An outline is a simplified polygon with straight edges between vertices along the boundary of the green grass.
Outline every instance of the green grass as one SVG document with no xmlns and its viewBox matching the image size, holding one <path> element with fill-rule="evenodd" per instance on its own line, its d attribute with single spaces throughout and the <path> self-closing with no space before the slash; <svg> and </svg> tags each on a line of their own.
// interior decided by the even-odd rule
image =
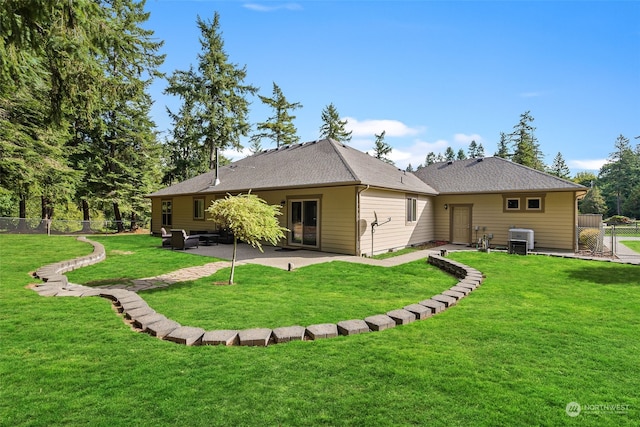
<svg viewBox="0 0 640 427">
<path fill-rule="evenodd" d="M 620 241 L 620 243 L 626 246 L 639 254 L 640 254 L 640 241 L 628 240 L 624 240 Z"/>
<path fill-rule="evenodd" d="M 398 256 L 405 254 L 414 252 L 418 250 L 417 248 L 405 248 L 392 252 L 387 252 L 375 255 L 371 258 L 376 259 L 380 259 L 378 260 L 386 259 Z"/>
<path fill-rule="evenodd" d="M 636 425 L 640 415 L 640 332 L 640 267 L 539 256 L 511 256 L 506 254 L 456 253 L 449 256 L 486 273 L 485 284 L 450 310 L 426 320 L 378 333 L 309 342 L 297 342 L 267 347 L 184 347 L 131 331 L 103 298 L 44 298 L 24 286 L 33 281 L 26 273 L 44 264 L 88 253 L 91 247 L 66 237 L 0 236 L 0 426 L 96 425 L 100 426 L 163 425 L 434 425 L 438 426 L 461 425 Z M 571 400 L 586 405 L 629 405 L 626 414 L 607 411 L 584 412 L 574 419 L 567 416 L 564 409 Z M 156 262 L 161 253 L 171 255 L 163 264 L 188 265 L 187 254 L 159 250 L 146 253 L 144 263 L 137 262 L 141 277 L 150 275 L 146 264 Z M 320 276 L 327 282 L 347 282 L 342 266 L 316 266 L 311 275 L 301 268 L 295 274 Z M 189 299 L 188 287 L 210 286 L 197 281 L 188 286 L 163 292 L 176 295 L 175 306 L 187 317 L 190 305 L 206 305 Z M 276 281 L 281 273 L 290 287 L 301 286 L 295 275 L 252 266 L 245 273 L 247 279 L 254 276 Z M 100 276 L 133 276 L 136 269 L 124 274 L 133 255 L 123 256 Z M 258 300 L 240 284 L 223 290 L 244 292 L 248 318 L 259 310 L 250 310 Z M 411 263 L 395 275 L 426 276 L 421 263 Z M 121 251 L 138 251 L 134 239 Z M 224 304 L 222 293 L 209 303 L 213 306 Z M 120 241 L 115 237 L 107 243 L 113 252 Z M 140 251 L 149 246 L 147 237 L 140 239 Z M 376 296 L 381 302 L 398 296 Z M 160 298 L 161 291 L 147 297 Z"/>
</svg>

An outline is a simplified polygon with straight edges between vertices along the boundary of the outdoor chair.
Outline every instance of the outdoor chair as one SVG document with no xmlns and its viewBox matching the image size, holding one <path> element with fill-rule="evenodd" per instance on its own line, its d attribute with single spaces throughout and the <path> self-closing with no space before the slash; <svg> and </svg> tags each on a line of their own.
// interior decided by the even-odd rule
<svg viewBox="0 0 640 427">
<path fill-rule="evenodd" d="M 161 228 L 162 246 L 171 246 L 172 233 L 167 233 L 167 232 L 165 228 Z"/>
<path fill-rule="evenodd" d="M 191 247 L 198 247 L 199 243 L 199 235 L 188 235 L 184 229 L 179 229 L 177 230 L 171 230 L 171 245 L 172 249 L 178 249 L 185 250 Z"/>
</svg>

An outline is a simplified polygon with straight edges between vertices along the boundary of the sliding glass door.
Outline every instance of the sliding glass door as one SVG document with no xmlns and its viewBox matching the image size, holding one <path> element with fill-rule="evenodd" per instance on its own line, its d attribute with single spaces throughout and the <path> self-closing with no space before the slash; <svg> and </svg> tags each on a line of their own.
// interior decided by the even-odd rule
<svg viewBox="0 0 640 427">
<path fill-rule="evenodd" d="M 290 201 L 290 221 L 289 228 L 291 231 L 291 237 L 290 244 L 294 245 L 314 247 L 318 247 L 319 238 L 318 215 L 318 208 L 319 202 L 316 198 L 312 200 L 294 200 Z"/>
</svg>

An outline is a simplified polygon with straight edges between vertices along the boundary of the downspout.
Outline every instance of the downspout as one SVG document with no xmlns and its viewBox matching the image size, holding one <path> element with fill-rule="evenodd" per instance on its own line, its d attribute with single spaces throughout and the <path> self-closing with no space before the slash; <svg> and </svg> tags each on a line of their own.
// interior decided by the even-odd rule
<svg viewBox="0 0 640 427">
<path fill-rule="evenodd" d="M 360 230 L 360 204 L 361 206 L 360 200 L 360 196 L 363 192 L 368 190 L 370 187 L 370 185 L 366 185 L 366 187 L 361 189 L 357 191 L 356 204 L 357 217 L 356 220 L 356 255 L 361 257 L 361 238 L 359 230 Z"/>
</svg>

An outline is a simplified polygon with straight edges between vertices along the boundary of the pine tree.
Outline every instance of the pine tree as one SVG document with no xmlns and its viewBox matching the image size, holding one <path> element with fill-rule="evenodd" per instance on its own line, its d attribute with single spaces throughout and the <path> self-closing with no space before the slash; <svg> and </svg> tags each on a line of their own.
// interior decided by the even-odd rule
<svg viewBox="0 0 640 427">
<path fill-rule="evenodd" d="M 594 186 L 589 190 L 585 196 L 579 203 L 579 209 L 580 213 L 587 214 L 604 214 L 607 210 L 607 206 L 605 201 L 598 187 Z"/>
<path fill-rule="evenodd" d="M 500 139 L 498 143 L 498 148 L 494 155 L 496 157 L 504 158 L 505 159 L 509 159 L 511 156 L 509 152 L 508 145 L 508 140 L 507 136 L 504 132 L 500 132 Z"/>
<path fill-rule="evenodd" d="M 257 128 L 259 132 L 252 136 L 251 140 L 260 142 L 261 139 L 266 138 L 271 140 L 276 143 L 277 149 L 282 145 L 288 145 L 297 143 L 300 139 L 297 135 L 297 130 L 293 123 L 294 116 L 289 113 L 290 110 L 294 110 L 302 107 L 301 103 L 291 103 L 287 101 L 279 86 L 274 81 L 273 86 L 273 94 L 272 98 L 259 95 L 261 101 L 271 107 L 274 111 L 274 115 L 263 122 L 257 124 Z"/>
<path fill-rule="evenodd" d="M 414 169 L 410 162 L 406 167 L 405 171 L 408 172 L 414 172 Z M 420 166 L 418 166 L 418 169 L 420 169 Z"/>
<path fill-rule="evenodd" d="M 548 173 L 564 179 L 570 179 L 570 170 L 565 161 L 561 153 L 559 151 L 554 159 L 553 163 L 547 171 Z"/>
<path fill-rule="evenodd" d="M 468 148 L 468 157 L 470 158 L 474 158 L 478 157 L 478 146 L 475 140 L 472 140 Z"/>
<path fill-rule="evenodd" d="M 483 146 L 482 143 L 480 143 L 477 148 L 476 155 L 476 157 L 481 158 L 485 157 L 485 151 Z"/>
<path fill-rule="evenodd" d="M 601 168 L 599 176 L 599 181 L 609 208 L 609 213 L 620 215 L 624 214 L 623 207 L 625 201 L 633 188 L 640 184 L 640 156 L 636 155 L 630 144 L 629 139 L 620 134 L 615 142 L 615 151 L 609 155 L 608 163 Z"/>
<path fill-rule="evenodd" d="M 459 149 L 456 156 L 456 160 L 465 160 L 467 158 L 463 149 Z"/>
<path fill-rule="evenodd" d="M 248 135 L 250 128 L 248 121 L 249 103 L 245 96 L 257 93 L 257 88 L 243 83 L 246 77 L 246 66 L 241 68 L 230 62 L 224 48 L 224 44 L 220 30 L 220 15 L 215 11 L 213 21 L 205 21 L 197 16 L 197 25 L 201 33 L 201 52 L 198 56 L 198 65 L 196 71 L 192 68 L 188 71 L 175 71 L 170 77 L 168 86 L 164 93 L 179 96 L 185 103 L 185 99 L 192 99 L 196 119 L 192 126 L 197 145 L 191 148 L 195 150 L 203 150 L 209 155 L 209 168 L 214 169 L 216 149 L 241 148 L 240 137 Z"/>
<path fill-rule="evenodd" d="M 333 103 L 331 103 L 323 109 L 321 116 L 322 124 L 320 128 L 320 138 L 325 138 L 332 139 L 338 142 L 349 142 L 351 139 L 352 131 L 346 132 L 345 127 L 348 120 L 341 120 L 338 112 Z"/>
<path fill-rule="evenodd" d="M 103 74 L 101 78 L 102 94 L 99 118 L 88 132 L 89 142 L 85 155 L 94 161 L 87 163 L 83 172 L 92 197 L 98 200 L 103 210 L 112 212 L 118 231 L 124 231 L 124 214 L 134 219 L 150 212 L 148 202 L 142 197 L 153 189 L 152 184 L 158 180 L 157 158 L 159 145 L 153 130 L 155 126 L 150 118 L 151 100 L 147 90 L 153 78 L 160 76 L 158 69 L 165 57 L 157 53 L 163 43 L 153 41 L 153 31 L 144 29 L 142 25 L 148 20 L 149 13 L 144 11 L 144 4 L 128 0 L 110 2 L 106 10 L 107 18 L 103 30 L 104 43 Z"/>
<path fill-rule="evenodd" d="M 544 171 L 543 155 L 540 149 L 534 134 L 535 129 L 531 124 L 534 120 L 529 111 L 521 114 L 518 124 L 514 126 L 514 131 L 509 135 L 511 142 L 514 146 L 514 152 L 512 158 L 514 162 L 520 164 L 539 170 Z"/>
<path fill-rule="evenodd" d="M 384 141 L 386 131 L 382 131 L 382 134 L 375 134 L 376 139 L 374 145 L 374 156 L 378 159 L 390 164 L 395 164 L 392 160 L 387 157 L 392 151 L 392 147 Z"/>
<path fill-rule="evenodd" d="M 434 152 L 429 152 L 426 157 L 425 160 L 425 166 L 428 166 L 436 162 L 436 156 Z"/>
<path fill-rule="evenodd" d="M 455 157 L 456 155 L 452 148 L 450 146 L 445 150 L 444 157 L 446 161 L 451 161 L 455 160 Z"/>
</svg>

